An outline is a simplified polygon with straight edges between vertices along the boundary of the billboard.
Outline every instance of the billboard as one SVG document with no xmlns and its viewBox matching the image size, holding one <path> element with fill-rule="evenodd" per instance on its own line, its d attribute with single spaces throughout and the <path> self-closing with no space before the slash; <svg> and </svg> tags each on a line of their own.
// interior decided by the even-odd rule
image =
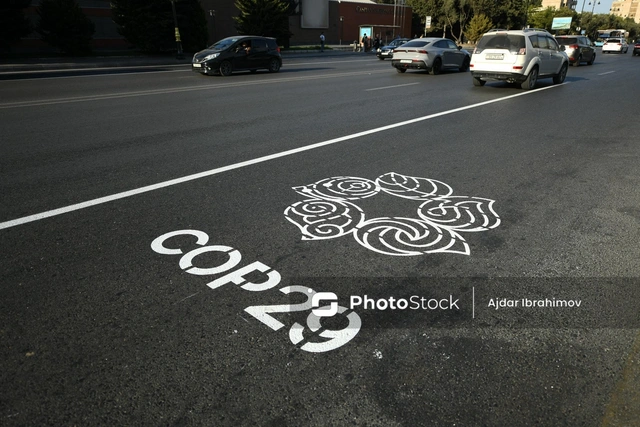
<svg viewBox="0 0 640 427">
<path fill-rule="evenodd" d="M 572 17 L 554 17 L 553 20 L 551 29 L 554 30 L 566 30 L 570 29 L 571 24 L 572 20 Z"/>
</svg>

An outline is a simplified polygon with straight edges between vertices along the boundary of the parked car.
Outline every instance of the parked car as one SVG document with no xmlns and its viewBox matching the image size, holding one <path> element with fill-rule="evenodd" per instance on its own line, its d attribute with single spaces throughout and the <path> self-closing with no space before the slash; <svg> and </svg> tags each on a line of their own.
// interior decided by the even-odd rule
<svg viewBox="0 0 640 427">
<path fill-rule="evenodd" d="M 610 52 L 627 53 L 629 47 L 626 41 L 626 39 L 622 38 L 608 38 L 604 43 L 602 47 L 602 53 Z"/>
<path fill-rule="evenodd" d="M 235 36 L 222 39 L 206 49 L 196 53 L 192 60 L 192 70 L 207 75 L 217 75 L 230 76 L 234 71 L 247 70 L 254 72 L 260 69 L 266 69 L 270 72 L 278 72 L 282 65 L 282 58 L 275 38 L 252 36 Z"/>
<path fill-rule="evenodd" d="M 393 49 L 409 41 L 411 39 L 403 38 L 398 38 L 391 41 L 388 45 L 378 48 L 376 52 L 376 56 L 381 60 L 390 59 L 393 57 Z"/>
<path fill-rule="evenodd" d="M 502 81 L 520 84 L 521 88 L 528 90 L 534 88 L 538 80 L 542 78 L 552 78 L 555 85 L 565 81 L 570 59 L 551 34 L 545 30 L 529 28 L 523 30 L 491 30 L 483 35 L 476 46 L 470 66 L 474 86 L 484 86 L 487 81 Z"/>
<path fill-rule="evenodd" d="M 561 45 L 565 47 L 565 52 L 569 59 L 571 65 L 578 66 L 583 62 L 587 62 L 588 65 L 592 65 L 596 57 L 596 52 L 595 45 L 588 37 L 575 35 L 576 36 L 567 35 L 565 36 L 556 36 L 556 41 Z"/>
<path fill-rule="evenodd" d="M 637 55 L 640 56 L 640 40 L 636 40 L 635 44 L 634 45 L 634 50 L 633 48 L 632 54 L 633 56 Z"/>
<path fill-rule="evenodd" d="M 604 43 L 604 40 L 599 38 L 594 42 L 594 45 L 597 47 L 602 47 Z"/>
<path fill-rule="evenodd" d="M 401 46 L 394 49 L 392 61 L 392 66 L 400 73 L 404 73 L 408 69 L 427 70 L 430 74 L 435 75 L 439 74 L 443 69 L 456 69 L 460 71 L 468 71 L 471 58 L 470 53 L 459 46 L 452 40 L 444 38 L 417 38 L 409 41 Z"/>
</svg>

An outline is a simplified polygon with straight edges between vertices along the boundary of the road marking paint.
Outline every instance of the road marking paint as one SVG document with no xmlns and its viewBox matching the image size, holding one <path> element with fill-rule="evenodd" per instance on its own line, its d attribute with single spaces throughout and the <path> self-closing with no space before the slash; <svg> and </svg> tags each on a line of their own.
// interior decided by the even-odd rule
<svg viewBox="0 0 640 427">
<path fill-rule="evenodd" d="M 416 82 L 414 83 L 410 83 L 399 85 L 390 86 L 375 88 L 367 89 L 364 91 L 371 91 L 387 89 L 400 87 L 407 86 L 416 85 L 420 83 Z"/>
<path fill-rule="evenodd" d="M 615 71 L 607 71 L 609 72 L 600 73 L 597 75 L 601 76 L 617 72 Z"/>
<path fill-rule="evenodd" d="M 229 171 L 242 168 L 331 145 L 346 141 L 432 119 L 520 97 L 569 84 L 565 82 L 563 84 L 544 87 L 482 102 L 452 109 L 364 131 L 280 152 L 197 173 L 138 188 L 51 210 L 3 222 L 0 223 L 0 230 L 5 229 L 32 222 L 99 205 L 145 193 L 219 174 Z"/>
<path fill-rule="evenodd" d="M 343 73 L 325 74 L 306 77 L 296 77 L 280 78 L 265 80 L 258 80 L 247 82 L 226 83 L 210 85 L 205 84 L 201 85 L 169 89 L 158 89 L 100 95 L 86 96 L 63 98 L 39 101 L 30 101 L 7 103 L 0 104 L 0 109 L 24 107 L 43 106 L 69 103 L 134 97 L 194 91 L 198 90 L 219 89 L 233 87 L 260 85 L 288 82 L 324 79 L 336 77 L 345 77 L 367 75 L 374 73 L 388 72 L 388 69 L 376 71 L 362 71 Z"/>
</svg>

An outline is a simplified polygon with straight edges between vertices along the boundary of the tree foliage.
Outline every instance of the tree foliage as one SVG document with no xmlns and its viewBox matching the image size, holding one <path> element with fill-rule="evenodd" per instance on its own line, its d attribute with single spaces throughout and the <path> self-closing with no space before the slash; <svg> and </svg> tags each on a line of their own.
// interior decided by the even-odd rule
<svg viewBox="0 0 640 427">
<path fill-rule="evenodd" d="M 113 19 L 118 28 L 118 32 L 130 43 L 136 48 L 144 52 L 165 52 L 175 50 L 177 46 L 175 38 L 175 29 L 171 1 L 167 0 L 112 0 L 111 3 Z M 208 40 L 207 24 L 205 14 L 198 0 L 177 0 L 175 4 L 176 14 L 183 50 L 190 52 L 195 52 L 207 46 Z"/>
<path fill-rule="evenodd" d="M 292 34 L 289 29 L 289 25 L 290 3 L 285 0 L 236 0 L 235 5 L 240 12 L 239 16 L 233 18 L 236 22 L 235 26 L 239 34 L 264 36 L 276 38 L 281 45 L 288 45 L 288 40 Z"/>
<path fill-rule="evenodd" d="M 59 49 L 64 53 L 72 55 L 86 55 L 91 53 L 92 48 L 91 44 L 93 35 L 95 31 L 95 27 L 92 21 L 83 13 L 76 0 L 42 0 L 38 8 L 39 20 L 35 29 L 40 35 L 43 41 L 50 45 Z"/>
<path fill-rule="evenodd" d="M 0 49 L 8 49 L 22 38 L 28 35 L 32 30 L 31 24 L 25 14 L 25 10 L 30 6 L 32 0 L 3 0 L 0 6 Z"/>
<path fill-rule="evenodd" d="M 469 22 L 465 33 L 468 40 L 475 43 L 482 37 L 482 35 L 492 28 L 493 28 L 493 23 L 486 15 L 482 14 L 478 14 L 473 16 Z"/>
</svg>

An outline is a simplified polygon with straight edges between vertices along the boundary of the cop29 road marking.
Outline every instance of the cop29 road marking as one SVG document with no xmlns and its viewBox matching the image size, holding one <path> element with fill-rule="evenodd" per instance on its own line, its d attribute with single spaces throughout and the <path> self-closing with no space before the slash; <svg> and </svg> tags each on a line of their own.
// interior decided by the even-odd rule
<svg viewBox="0 0 640 427">
<path fill-rule="evenodd" d="M 548 86 L 482 102 L 452 109 L 372 129 L 284 151 L 193 174 L 130 190 L 51 210 L 3 222 L 0 223 L 0 230 L 5 229 L 59 215 L 106 203 L 192 181 L 253 165 L 304 152 L 373 134 L 444 116 L 504 101 L 561 86 L 568 83 L 558 85 Z"/>
<path fill-rule="evenodd" d="M 387 89 L 396 88 L 406 86 L 416 85 L 420 83 L 416 82 L 414 83 L 410 83 L 398 85 L 382 87 L 366 89 L 365 91 L 371 91 Z"/>
<path fill-rule="evenodd" d="M 213 84 L 211 85 L 207 84 L 168 89 L 158 89 L 116 93 L 101 95 L 84 96 L 54 99 L 38 101 L 29 101 L 6 103 L 0 103 L 0 109 L 41 106 L 80 102 L 136 97 L 141 96 L 158 95 L 194 91 L 200 91 L 210 89 L 221 89 L 226 88 L 270 84 L 287 82 L 302 81 L 333 78 L 336 77 L 344 77 L 368 75 L 374 73 L 388 73 L 388 69 L 373 71 L 363 71 L 340 73 L 326 74 L 311 76 L 279 78 L 264 80 L 247 81 L 232 83 Z"/>
</svg>

